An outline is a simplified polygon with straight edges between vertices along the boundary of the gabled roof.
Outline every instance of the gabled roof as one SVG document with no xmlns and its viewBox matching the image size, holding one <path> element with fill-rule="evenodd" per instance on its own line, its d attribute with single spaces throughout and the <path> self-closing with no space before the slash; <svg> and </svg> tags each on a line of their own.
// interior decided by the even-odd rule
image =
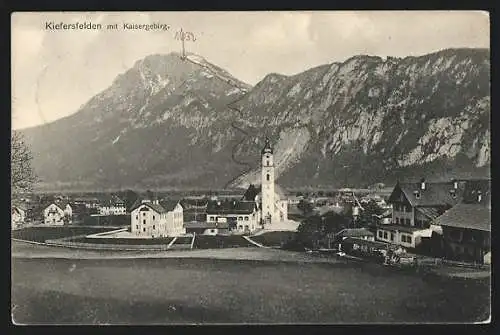
<svg viewBox="0 0 500 335">
<path fill-rule="evenodd" d="M 19 209 L 23 211 L 27 211 L 29 208 L 28 204 L 24 202 L 18 201 L 14 201 L 11 203 L 11 207 Z"/>
<path fill-rule="evenodd" d="M 243 196 L 242 200 L 247 201 L 254 201 L 254 200 L 257 195 L 261 196 L 261 189 L 262 189 L 261 185 L 256 185 L 250 184 L 245 193 Z M 275 194 L 279 196 L 279 200 L 286 200 L 288 199 L 286 195 L 286 193 L 280 185 L 276 184 L 275 183 L 274 188 Z"/>
<path fill-rule="evenodd" d="M 254 201 L 249 201 L 235 200 L 231 201 L 225 200 L 227 201 L 209 200 L 207 206 L 207 214 L 251 214 L 256 209 L 256 205 Z"/>
<path fill-rule="evenodd" d="M 48 208 L 49 206 L 53 204 L 60 208 L 60 209 L 65 210 L 66 206 L 69 205 L 70 205 L 71 208 L 71 204 L 69 202 L 65 201 L 54 201 L 56 202 L 51 202 L 46 204 L 44 207 L 44 209 Z"/>
<path fill-rule="evenodd" d="M 472 229 L 491 232 L 491 210 L 486 206 L 479 204 L 460 203 L 453 207 L 437 218 L 433 223 L 437 225 L 468 229 Z"/>
<path fill-rule="evenodd" d="M 395 187 L 389 198 L 389 203 L 397 202 L 399 201 L 398 197 L 401 191 L 402 192 L 412 207 L 421 206 L 452 206 L 460 202 L 461 202 L 465 185 L 465 182 L 459 182 L 456 191 L 454 188 L 454 182 L 441 182 L 437 183 L 425 182 L 425 189 L 421 190 L 421 183 L 400 183 L 398 182 Z"/>
<path fill-rule="evenodd" d="M 419 212 L 426 217 L 432 219 L 434 219 L 438 217 L 442 214 L 443 214 L 446 209 L 442 207 L 417 207 L 416 211 Z"/>
<path fill-rule="evenodd" d="M 154 210 L 155 212 L 160 213 L 166 213 L 171 211 L 175 208 L 178 203 L 179 205 L 179 200 L 163 200 L 156 203 L 150 202 L 146 202 L 142 203 L 136 202 L 132 208 L 131 206 L 131 211 L 132 211 L 138 208 L 143 205 L 144 205 Z"/>
</svg>

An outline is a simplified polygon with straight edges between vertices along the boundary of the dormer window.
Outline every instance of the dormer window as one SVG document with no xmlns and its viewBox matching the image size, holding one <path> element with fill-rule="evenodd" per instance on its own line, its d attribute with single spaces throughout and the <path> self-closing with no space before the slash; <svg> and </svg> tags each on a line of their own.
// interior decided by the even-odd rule
<svg viewBox="0 0 500 335">
<path fill-rule="evenodd" d="M 418 199 L 420 198 L 420 191 L 416 190 L 417 191 L 414 191 L 415 198 Z"/>
<path fill-rule="evenodd" d="M 455 189 L 451 189 L 453 190 L 450 190 L 450 195 L 454 198 L 456 198 L 457 194 L 456 196 L 456 192 Z"/>
</svg>

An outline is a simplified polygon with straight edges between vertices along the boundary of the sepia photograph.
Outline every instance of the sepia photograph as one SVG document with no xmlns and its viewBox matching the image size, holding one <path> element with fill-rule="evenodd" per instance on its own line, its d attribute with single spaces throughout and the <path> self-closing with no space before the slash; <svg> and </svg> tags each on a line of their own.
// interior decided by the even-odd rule
<svg viewBox="0 0 500 335">
<path fill-rule="evenodd" d="M 11 321 L 15 326 L 54 325 L 374 324 L 482 324 L 491 322 L 491 227 L 490 16 L 485 11 L 343 11 L 14 12 L 11 16 Z"/>
</svg>

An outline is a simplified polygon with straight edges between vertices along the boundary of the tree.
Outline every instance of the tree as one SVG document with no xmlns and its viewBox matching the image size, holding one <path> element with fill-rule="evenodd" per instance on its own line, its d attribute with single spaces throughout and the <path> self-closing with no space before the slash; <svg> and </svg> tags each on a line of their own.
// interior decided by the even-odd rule
<svg viewBox="0 0 500 335">
<path fill-rule="evenodd" d="M 13 131 L 11 137 L 11 191 L 13 194 L 32 191 L 33 187 L 37 180 L 37 178 L 32 167 L 32 160 L 33 158 L 30 150 L 26 144 L 22 135 L 22 134 L 17 131 Z"/>
</svg>

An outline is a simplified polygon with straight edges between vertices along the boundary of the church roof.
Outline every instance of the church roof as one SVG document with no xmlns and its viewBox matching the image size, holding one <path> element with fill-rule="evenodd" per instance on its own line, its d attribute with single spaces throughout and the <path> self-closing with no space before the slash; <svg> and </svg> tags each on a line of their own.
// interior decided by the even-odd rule
<svg viewBox="0 0 500 335">
<path fill-rule="evenodd" d="M 243 196 L 243 200 L 248 201 L 254 201 L 256 196 L 261 194 L 261 185 L 256 186 L 252 184 L 251 183 Z M 278 195 L 279 199 L 282 200 L 286 200 L 287 198 L 286 193 L 280 185 L 276 184 L 274 186 L 275 194 Z"/>
<path fill-rule="evenodd" d="M 266 138 L 264 147 L 261 152 L 262 154 L 267 153 L 271 153 L 272 155 L 273 151 L 273 150 L 271 146 L 270 142 L 268 138 Z"/>
</svg>

